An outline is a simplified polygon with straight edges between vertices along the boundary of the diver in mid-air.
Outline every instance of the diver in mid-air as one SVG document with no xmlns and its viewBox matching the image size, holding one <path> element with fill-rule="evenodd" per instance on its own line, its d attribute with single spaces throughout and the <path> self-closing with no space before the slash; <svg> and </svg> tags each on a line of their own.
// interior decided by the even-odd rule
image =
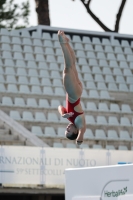
<svg viewBox="0 0 133 200">
<path fill-rule="evenodd" d="M 76 142 L 79 146 L 83 141 L 83 136 L 86 130 L 86 127 L 85 116 L 81 106 L 80 99 L 82 93 L 83 87 L 82 89 L 82 84 L 78 77 L 78 74 L 76 68 L 76 64 L 75 62 L 76 60 L 74 52 L 69 43 L 69 39 L 66 36 L 63 31 L 58 31 L 58 36 L 61 47 L 63 52 L 64 60 L 63 80 L 63 84 L 66 91 L 66 107 L 65 109 L 62 105 L 58 106 L 58 110 L 59 112 L 63 118 L 67 118 L 70 122 L 67 127 L 65 132 L 65 136 L 69 139 L 72 140 L 76 140 Z"/>
</svg>

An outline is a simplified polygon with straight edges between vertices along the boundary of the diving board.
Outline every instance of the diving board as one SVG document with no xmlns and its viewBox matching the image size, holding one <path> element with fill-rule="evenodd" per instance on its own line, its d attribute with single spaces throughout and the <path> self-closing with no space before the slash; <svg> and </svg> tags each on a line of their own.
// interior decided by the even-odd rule
<svg viewBox="0 0 133 200">
<path fill-rule="evenodd" d="M 126 165 L 114 165 L 98 167 L 81 168 L 73 169 L 66 169 L 65 172 L 65 200 L 119 200 L 130 200 L 130 199 L 133 195 L 133 164 L 128 164 Z"/>
</svg>

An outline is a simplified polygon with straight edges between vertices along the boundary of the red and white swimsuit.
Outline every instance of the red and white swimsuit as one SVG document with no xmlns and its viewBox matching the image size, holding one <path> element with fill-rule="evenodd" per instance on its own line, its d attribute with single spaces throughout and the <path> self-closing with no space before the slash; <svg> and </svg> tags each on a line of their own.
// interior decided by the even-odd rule
<svg viewBox="0 0 133 200">
<path fill-rule="evenodd" d="M 76 124 L 74 122 L 76 117 L 82 114 L 84 113 L 82 112 L 80 113 L 75 111 L 74 109 L 76 105 L 77 106 L 80 102 L 80 98 L 75 102 L 74 103 L 70 103 L 68 100 L 68 95 L 66 95 L 66 111 L 67 113 L 72 112 L 75 114 L 71 117 L 67 119 L 74 124 Z"/>
</svg>

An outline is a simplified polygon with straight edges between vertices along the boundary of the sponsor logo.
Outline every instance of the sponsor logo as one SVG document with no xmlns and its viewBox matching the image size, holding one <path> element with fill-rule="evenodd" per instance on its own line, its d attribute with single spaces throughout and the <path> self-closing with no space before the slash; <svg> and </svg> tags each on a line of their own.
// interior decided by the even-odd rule
<svg viewBox="0 0 133 200">
<path fill-rule="evenodd" d="M 116 191 L 112 190 L 113 191 L 104 191 L 104 197 L 117 197 L 121 195 L 125 195 L 127 192 L 127 187 L 124 187 L 124 188 Z"/>
</svg>

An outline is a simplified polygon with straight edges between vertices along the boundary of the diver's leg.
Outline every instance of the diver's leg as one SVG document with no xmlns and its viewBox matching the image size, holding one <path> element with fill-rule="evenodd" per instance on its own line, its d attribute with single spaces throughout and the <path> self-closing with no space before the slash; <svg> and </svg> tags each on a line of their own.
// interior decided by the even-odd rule
<svg viewBox="0 0 133 200">
<path fill-rule="evenodd" d="M 70 50 L 70 46 L 67 39 L 64 35 L 66 35 L 61 31 L 59 31 L 58 34 L 60 44 L 63 52 L 64 60 L 65 65 L 64 63 L 63 79 L 63 83 L 67 93 L 68 93 L 68 96 L 75 101 L 81 96 L 82 92 L 82 87 L 81 83 L 77 77 L 74 69 L 76 69 L 75 64 L 75 63 L 72 52 Z"/>
</svg>

